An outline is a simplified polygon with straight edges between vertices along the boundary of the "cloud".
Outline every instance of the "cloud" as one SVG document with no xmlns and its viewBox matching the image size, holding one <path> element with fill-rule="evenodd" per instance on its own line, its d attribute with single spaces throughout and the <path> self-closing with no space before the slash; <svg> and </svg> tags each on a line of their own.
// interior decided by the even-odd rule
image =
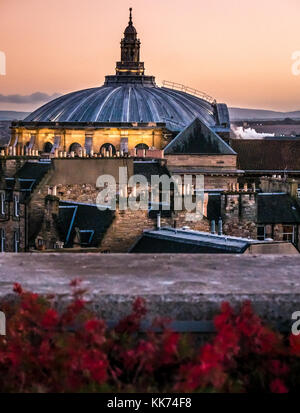
<svg viewBox="0 0 300 413">
<path fill-rule="evenodd" d="M 13 95 L 4 95 L 0 94 L 0 103 L 14 103 L 18 104 L 31 103 L 35 103 L 46 102 L 56 98 L 60 96 L 60 94 L 56 93 L 55 93 L 51 95 L 44 93 L 40 92 L 36 92 L 29 95 L 21 95 L 17 94 Z"/>
</svg>

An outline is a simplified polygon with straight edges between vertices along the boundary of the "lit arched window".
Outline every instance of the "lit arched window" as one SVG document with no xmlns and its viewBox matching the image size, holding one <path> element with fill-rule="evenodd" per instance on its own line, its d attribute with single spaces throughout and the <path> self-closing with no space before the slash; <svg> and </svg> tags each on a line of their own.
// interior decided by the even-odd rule
<svg viewBox="0 0 300 413">
<path fill-rule="evenodd" d="M 69 152 L 75 152 L 76 155 L 79 155 L 79 152 L 82 151 L 82 147 L 79 143 L 75 142 L 71 144 L 69 150 Z"/>
<path fill-rule="evenodd" d="M 144 143 L 139 143 L 141 144 L 138 144 L 134 147 L 137 149 L 141 149 L 148 150 L 149 148 L 149 146 Z"/>
<path fill-rule="evenodd" d="M 112 155 L 115 155 L 116 153 L 116 151 L 115 146 L 109 143 L 106 143 L 102 145 L 100 149 L 100 153 L 103 155 L 106 155 L 106 152 L 110 152 L 110 150 L 112 151 Z"/>
</svg>

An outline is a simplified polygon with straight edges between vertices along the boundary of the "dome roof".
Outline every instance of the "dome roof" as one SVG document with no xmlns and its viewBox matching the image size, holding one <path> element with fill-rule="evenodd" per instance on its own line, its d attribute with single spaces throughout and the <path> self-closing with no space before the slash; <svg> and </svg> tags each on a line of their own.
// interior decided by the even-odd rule
<svg viewBox="0 0 300 413">
<path fill-rule="evenodd" d="M 166 82 L 165 87 L 157 87 L 154 76 L 145 76 L 144 71 L 144 63 L 140 61 L 140 41 L 136 38 L 136 31 L 132 22 L 132 8 L 130 8 L 129 22 L 125 32 L 125 36 L 121 42 L 121 59 L 116 66 L 116 75 L 106 75 L 104 86 L 77 91 L 60 97 L 46 104 L 27 116 L 23 122 L 67 122 L 74 123 L 78 122 L 85 123 L 99 122 L 108 123 L 146 123 L 150 122 L 157 123 L 164 123 L 170 131 L 181 131 L 197 117 L 208 126 L 223 130 L 229 128 L 229 116 L 227 106 L 223 104 L 218 104 L 211 98 L 192 89 L 170 82 Z M 133 32 L 135 36 L 131 36 Z"/>
<path fill-rule="evenodd" d="M 129 24 L 126 28 L 124 32 L 125 36 L 127 34 L 137 34 L 137 32 L 135 28 L 131 23 L 131 25 Z"/>
<path fill-rule="evenodd" d="M 165 123 L 168 129 L 176 131 L 181 130 L 196 117 L 200 119 L 209 126 L 215 126 L 217 123 L 214 107 L 212 104 L 196 96 L 184 92 L 163 87 L 148 87 L 138 84 L 125 84 L 105 86 L 77 91 L 57 98 L 41 107 L 26 117 L 25 122 L 109 122 L 113 123 L 128 122 L 160 122 Z"/>
</svg>

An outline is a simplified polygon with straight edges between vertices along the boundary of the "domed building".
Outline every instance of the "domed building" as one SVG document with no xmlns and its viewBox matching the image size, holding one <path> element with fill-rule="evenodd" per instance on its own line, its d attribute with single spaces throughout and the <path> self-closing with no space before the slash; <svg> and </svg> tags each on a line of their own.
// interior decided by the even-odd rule
<svg viewBox="0 0 300 413">
<path fill-rule="evenodd" d="M 121 41 L 121 59 L 116 65 L 116 74 L 106 76 L 103 86 L 73 92 L 62 96 L 44 105 L 32 113 L 24 120 L 13 123 L 11 145 L 23 152 L 25 147 L 37 150 L 41 153 L 53 153 L 57 150 L 67 152 L 77 151 L 81 148 L 85 149 L 87 153 L 101 153 L 109 148 L 114 153 L 118 151 L 128 152 L 135 148 L 147 149 L 152 148 L 161 149 L 165 147 L 170 140 L 197 118 L 224 139 L 229 138 L 230 124 L 228 110 L 226 104 L 219 104 L 213 99 L 207 95 L 181 85 L 167 82 L 161 88 L 156 84 L 154 76 L 145 75 L 144 63 L 140 61 L 140 41 L 132 21 L 132 14 L 130 9 L 129 23 L 124 32 L 124 37 Z"/>
</svg>

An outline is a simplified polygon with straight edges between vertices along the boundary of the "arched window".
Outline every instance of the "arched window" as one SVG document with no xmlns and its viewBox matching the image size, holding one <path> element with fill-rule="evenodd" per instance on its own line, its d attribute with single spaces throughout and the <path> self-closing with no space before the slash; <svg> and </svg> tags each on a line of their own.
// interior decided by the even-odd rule
<svg viewBox="0 0 300 413">
<path fill-rule="evenodd" d="M 115 155 L 116 153 L 116 151 L 115 146 L 109 143 L 106 143 L 102 145 L 100 149 L 100 153 L 103 155 L 106 155 L 106 152 L 108 152 L 112 151 L 112 155 Z"/>
<path fill-rule="evenodd" d="M 75 152 L 76 155 L 79 155 L 79 152 L 82 151 L 82 147 L 79 143 L 75 142 L 71 144 L 69 150 L 69 152 Z"/>
<path fill-rule="evenodd" d="M 50 153 L 52 149 L 53 146 L 51 142 L 46 142 L 44 146 L 44 152 L 46 153 Z"/>
<path fill-rule="evenodd" d="M 144 143 L 139 143 L 141 144 L 138 144 L 134 147 L 137 149 L 141 149 L 148 150 L 149 148 L 149 146 Z"/>
</svg>

